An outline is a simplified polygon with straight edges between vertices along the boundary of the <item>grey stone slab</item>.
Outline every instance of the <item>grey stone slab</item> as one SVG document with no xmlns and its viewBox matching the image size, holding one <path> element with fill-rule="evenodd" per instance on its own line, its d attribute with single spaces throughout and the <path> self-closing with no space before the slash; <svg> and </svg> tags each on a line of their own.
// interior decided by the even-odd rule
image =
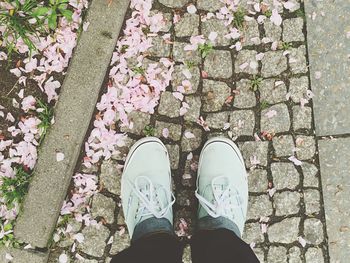
<svg viewBox="0 0 350 263">
<path fill-rule="evenodd" d="M 324 140 L 320 140 L 318 144 L 320 157 L 322 185 L 326 219 L 330 257 L 332 262 L 347 262 L 350 257 L 350 252 L 349 248 L 350 240 L 350 198 L 349 200 L 350 193 L 349 166 L 348 166 L 350 159 L 349 149 L 350 145 L 350 138 L 340 138 L 342 139 Z"/>
<path fill-rule="evenodd" d="M 49 254 L 47 253 L 40 253 L 35 251 L 27 250 L 23 250 L 11 248 L 2 247 L 0 250 L 0 262 L 5 263 L 9 262 L 16 263 L 46 263 L 48 259 Z M 6 258 L 6 255 L 10 255 L 13 259 L 14 260 L 10 261 Z"/>
<path fill-rule="evenodd" d="M 349 58 L 350 42 L 347 38 L 347 32 L 349 32 L 350 18 L 350 6 L 348 0 L 339 0 L 336 4 L 331 0 L 320 1 L 314 0 L 305 1 L 307 22 L 308 42 L 308 51 L 310 64 L 311 86 L 315 94 L 314 103 L 315 122 L 317 135 L 332 135 L 337 134 L 350 133 L 350 105 L 348 102 L 350 95 L 349 83 L 350 83 L 350 62 Z M 311 13 L 317 14 L 315 20 L 311 19 Z M 323 11 L 324 15 L 320 16 Z"/>
<path fill-rule="evenodd" d="M 103 81 L 123 22 L 125 13 L 129 4 L 128 0 L 112 1 L 109 7 L 107 1 L 92 1 L 86 20 L 90 22 L 89 30 L 82 33 L 64 83 L 56 109 L 55 123 L 51 128 L 40 150 L 38 161 L 24 204 L 22 212 L 18 218 L 15 229 L 16 238 L 37 247 L 46 247 L 53 231 L 75 167 L 86 133 L 88 129 Z M 56 161 L 56 151 L 65 153 L 65 159 L 60 162 Z M 105 37 L 107 30 L 110 36 Z"/>
</svg>

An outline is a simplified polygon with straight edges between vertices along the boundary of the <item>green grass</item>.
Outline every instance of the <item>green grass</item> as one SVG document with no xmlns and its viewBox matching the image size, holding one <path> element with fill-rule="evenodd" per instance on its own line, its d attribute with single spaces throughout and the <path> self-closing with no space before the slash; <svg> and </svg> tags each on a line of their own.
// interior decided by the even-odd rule
<svg viewBox="0 0 350 263">
<path fill-rule="evenodd" d="M 200 51 L 202 59 L 203 58 L 205 58 L 213 49 L 213 48 L 212 44 L 208 43 L 203 43 L 205 44 L 200 44 L 198 47 L 199 52 Z"/>
<path fill-rule="evenodd" d="M 305 14 L 303 10 L 302 9 L 298 9 L 295 13 L 297 17 L 299 17 L 305 19 Z"/>
<path fill-rule="evenodd" d="M 145 126 L 143 132 L 145 136 L 154 136 L 155 132 L 155 128 L 150 125 L 146 125 L 148 126 Z"/>
<path fill-rule="evenodd" d="M 254 77 L 250 82 L 250 86 L 251 90 L 255 91 L 259 90 L 261 84 L 263 80 L 261 77 L 254 76 Z"/>
<path fill-rule="evenodd" d="M 37 102 L 38 106 L 43 109 L 43 111 L 38 113 L 38 117 L 41 121 L 41 122 L 38 126 L 38 127 L 40 131 L 40 137 L 39 144 L 41 144 L 43 140 L 46 135 L 48 130 L 51 125 L 51 124 L 53 117 L 53 110 L 51 107 L 40 100 L 38 98 Z"/>
<path fill-rule="evenodd" d="M 293 45 L 290 43 L 286 42 L 282 42 L 281 46 L 284 51 L 289 50 L 291 48 L 292 48 Z"/>
<path fill-rule="evenodd" d="M 241 29 L 242 29 L 244 25 L 244 20 L 245 22 L 244 18 L 246 14 L 246 12 L 242 7 L 238 7 L 238 8 L 234 14 L 233 14 L 234 16 L 233 23 L 236 28 Z"/>
<path fill-rule="evenodd" d="M 29 184 L 29 182 L 30 174 L 25 171 L 22 167 L 17 167 L 19 168 L 15 168 L 16 175 L 14 178 L 4 177 L 2 179 L 2 183 L 0 187 L 0 189 L 1 195 L 4 200 L 4 202 L 7 206 L 7 207 L 11 208 L 13 207 L 15 203 L 21 203 L 27 191 Z"/>
<path fill-rule="evenodd" d="M 267 18 L 270 18 L 272 15 L 272 11 L 271 10 L 267 10 L 264 14 Z"/>
<path fill-rule="evenodd" d="M 38 32 L 42 32 L 44 29 L 43 24 L 39 21 L 35 15 L 34 11 L 38 6 L 38 1 L 34 0 L 26 0 L 22 5 L 19 0 L 15 0 L 11 1 L 7 0 L 5 2 L 14 4 L 14 9 L 8 10 L 0 10 L 0 26 L 5 26 L 5 30 L 2 37 L 7 49 L 7 53 L 10 58 L 12 54 L 16 49 L 16 45 L 17 41 L 21 38 L 28 47 L 31 52 L 36 49 L 31 37 L 37 36 Z M 31 23 L 32 19 L 36 19 L 36 23 Z"/>
<path fill-rule="evenodd" d="M 144 75 L 145 71 L 142 67 L 136 67 L 131 70 L 136 74 Z"/>
<path fill-rule="evenodd" d="M 7 50 L 7 54 L 10 59 L 14 51 L 16 53 L 16 45 L 19 39 L 22 39 L 29 49 L 30 54 L 37 49 L 32 39 L 44 33 L 48 33 L 47 27 L 45 26 L 45 22 L 47 19 L 49 29 L 54 30 L 58 27 L 58 21 L 60 17 L 65 17 L 68 21 L 72 21 L 73 12 L 71 10 L 67 9 L 69 0 L 51 0 L 42 2 L 47 6 L 41 6 L 40 1 L 34 0 L 25 0 L 23 3 L 18 0 L 5 0 L 6 3 L 12 4 L 13 8 L 9 10 L 5 9 L 0 10 L 0 26 L 4 26 L 5 30 L 2 36 L 3 41 Z M 2 44 L 0 40 L 0 45 Z"/>
<path fill-rule="evenodd" d="M 188 69 L 191 69 L 195 67 L 196 65 L 196 63 L 194 61 L 186 60 L 184 63 Z"/>
<path fill-rule="evenodd" d="M 262 110 L 266 109 L 271 105 L 266 101 L 261 101 L 260 104 L 260 109 Z"/>
</svg>

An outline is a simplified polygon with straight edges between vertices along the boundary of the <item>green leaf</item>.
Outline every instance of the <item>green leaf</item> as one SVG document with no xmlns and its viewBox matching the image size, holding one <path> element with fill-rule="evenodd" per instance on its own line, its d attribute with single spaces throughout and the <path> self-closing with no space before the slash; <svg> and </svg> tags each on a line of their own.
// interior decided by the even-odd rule
<svg viewBox="0 0 350 263">
<path fill-rule="evenodd" d="M 33 12 L 33 16 L 42 16 L 48 13 L 50 9 L 47 7 L 41 7 L 37 9 Z"/>
<path fill-rule="evenodd" d="M 48 24 L 50 29 L 55 30 L 57 27 L 57 15 L 56 11 L 53 11 L 51 15 L 49 16 L 48 20 Z"/>
<path fill-rule="evenodd" d="M 4 226 L 4 230 L 5 232 L 11 230 L 12 230 L 13 227 L 12 224 L 9 223 Z"/>
<path fill-rule="evenodd" d="M 73 13 L 71 10 L 60 10 L 61 14 L 69 21 L 72 21 L 72 17 Z"/>
</svg>

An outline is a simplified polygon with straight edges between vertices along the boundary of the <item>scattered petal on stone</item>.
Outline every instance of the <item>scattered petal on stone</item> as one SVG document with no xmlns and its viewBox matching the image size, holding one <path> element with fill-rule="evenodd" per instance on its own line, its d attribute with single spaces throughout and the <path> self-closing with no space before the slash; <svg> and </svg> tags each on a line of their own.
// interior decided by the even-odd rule
<svg viewBox="0 0 350 263">
<path fill-rule="evenodd" d="M 90 24 L 91 23 L 87 21 L 83 23 L 83 31 L 87 31 Z"/>
<path fill-rule="evenodd" d="M 187 156 L 187 160 L 192 160 L 193 158 L 193 154 L 191 151 Z"/>
<path fill-rule="evenodd" d="M 290 1 L 286 1 L 288 2 L 283 3 L 284 8 L 285 8 L 289 10 L 290 10 L 296 5 L 292 2 Z"/>
<path fill-rule="evenodd" d="M 164 128 L 162 131 L 162 134 L 164 138 L 168 138 L 169 136 L 169 129 L 168 128 Z"/>
<path fill-rule="evenodd" d="M 212 41 L 213 43 L 218 36 L 218 33 L 216 32 L 210 32 L 209 37 L 208 35 L 208 39 Z"/>
<path fill-rule="evenodd" d="M 64 253 L 62 253 L 59 257 L 59 263 L 67 263 L 68 261 L 68 256 Z"/>
<path fill-rule="evenodd" d="M 188 139 L 196 138 L 194 137 L 196 136 L 192 133 L 188 131 L 187 130 L 184 134 L 184 136 Z"/>
<path fill-rule="evenodd" d="M 191 14 L 195 14 L 197 12 L 197 8 L 193 5 L 192 4 L 187 7 L 187 12 Z"/>
<path fill-rule="evenodd" d="M 322 72 L 318 71 L 316 71 L 315 74 L 315 79 L 317 79 L 317 80 L 321 78 L 322 76 Z"/>
<path fill-rule="evenodd" d="M 298 242 L 303 246 L 301 247 L 305 247 L 307 243 L 305 239 L 303 237 L 299 236 L 298 238 Z"/>
<path fill-rule="evenodd" d="M 14 260 L 13 259 L 13 256 L 9 253 L 6 253 L 5 258 L 10 261 Z"/>
<path fill-rule="evenodd" d="M 265 116 L 269 118 L 271 118 L 277 115 L 277 111 L 275 110 L 268 110 L 270 111 L 266 112 Z"/>
<path fill-rule="evenodd" d="M 65 157 L 65 155 L 63 153 L 59 152 L 57 153 L 56 154 L 56 158 L 57 162 L 63 161 Z"/>
<path fill-rule="evenodd" d="M 294 156 L 291 156 L 287 159 L 289 160 L 294 163 L 294 164 L 298 166 L 302 165 L 302 162 L 299 160 Z"/>
</svg>

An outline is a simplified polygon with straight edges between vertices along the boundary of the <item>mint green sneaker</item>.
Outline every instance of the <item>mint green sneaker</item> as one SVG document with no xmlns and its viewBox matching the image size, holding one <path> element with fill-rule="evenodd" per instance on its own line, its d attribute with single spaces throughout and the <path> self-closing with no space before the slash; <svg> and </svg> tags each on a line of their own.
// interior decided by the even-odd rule
<svg viewBox="0 0 350 263">
<path fill-rule="evenodd" d="M 172 205 L 175 203 L 175 198 L 171 190 L 171 173 L 169 157 L 167 150 L 163 143 L 158 138 L 152 137 L 148 137 L 140 140 L 132 146 L 126 160 L 121 181 L 121 191 L 122 205 L 126 224 L 131 238 L 137 225 L 149 218 L 167 219 L 172 227 L 173 221 Z"/>
<path fill-rule="evenodd" d="M 248 189 L 247 176 L 243 158 L 237 146 L 229 139 L 220 137 L 211 139 L 206 142 L 201 153 L 198 166 L 197 189 L 195 194 L 199 201 L 198 219 L 204 221 L 209 218 L 224 218 L 229 219 L 230 224 L 234 225 L 239 231 L 238 236 L 242 235 L 246 218 L 248 199 Z"/>
</svg>

